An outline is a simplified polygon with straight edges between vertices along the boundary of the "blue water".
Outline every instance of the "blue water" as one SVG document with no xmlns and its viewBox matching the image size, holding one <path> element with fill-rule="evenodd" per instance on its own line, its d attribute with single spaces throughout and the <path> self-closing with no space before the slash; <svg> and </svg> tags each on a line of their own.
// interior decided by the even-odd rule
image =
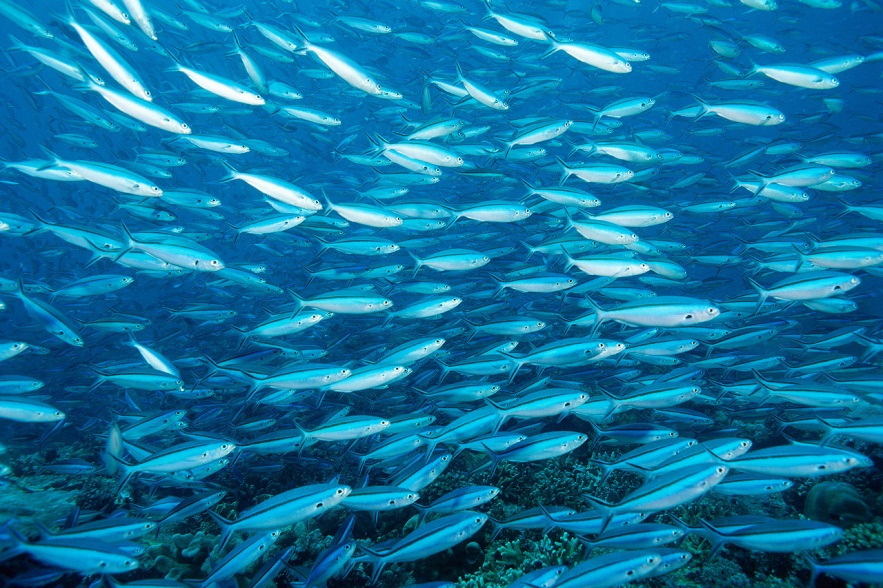
<svg viewBox="0 0 883 588">
<path fill-rule="evenodd" d="M 880 493 L 881 319 L 880 83 L 883 18 L 876 2 L 851 2 L 830 9 L 784 0 L 773 10 L 753 10 L 740 3 L 496 2 L 489 11 L 482 2 L 260 3 L 144 0 L 158 40 L 84 2 L 74 6 L 75 21 L 121 57 L 153 96 L 152 103 L 186 122 L 193 134 L 180 136 L 126 116 L 99 94 L 105 88 L 137 103 L 108 69 L 119 57 L 104 57 L 70 26 L 64 2 L 1 2 L 0 33 L 4 43 L 1 158 L 0 309 L 0 465 L 0 576 L 21 585 L 86 585 L 103 577 L 82 553 L 130 558 L 130 570 L 109 573 L 119 583 L 161 578 L 249 586 L 264 563 L 285 562 L 263 586 L 318 579 L 313 585 L 366 586 L 385 555 L 380 586 L 446 581 L 462 586 L 507 586 L 523 574 L 551 565 L 573 567 L 624 547 L 603 544 L 620 525 L 611 512 L 671 526 L 677 541 L 628 545 L 655 564 L 623 577 L 610 565 L 594 576 L 563 575 L 567 585 L 808 585 L 812 562 L 883 546 Z M 418 537 L 433 521 L 471 507 L 426 514 L 409 503 L 372 515 L 328 501 L 318 512 L 283 518 L 264 548 L 224 569 L 219 562 L 238 545 L 275 529 L 246 527 L 220 548 L 221 528 L 205 509 L 128 539 L 64 538 L 83 524 L 121 516 L 160 521 L 176 502 L 210 490 L 227 492 L 212 510 L 233 522 L 252 506 L 295 488 L 385 486 L 445 452 L 451 454 L 431 476 L 408 487 L 422 507 L 454 489 L 491 484 L 500 492 L 474 508 L 481 524 L 453 538 L 444 526 L 416 554 L 398 557 L 401 537 Z M 782 447 L 782 491 L 733 496 L 711 488 L 753 470 L 706 450 L 696 461 L 708 475 L 700 489 L 677 488 L 667 505 L 624 507 L 660 464 L 613 472 L 603 483 L 601 466 L 644 444 L 671 437 L 708 447 L 724 437 L 745 440 L 750 451 Z M 768 545 L 737 543 L 715 552 L 703 521 L 725 534 L 726 516 L 762 515 L 775 532 L 797 520 L 831 534 L 820 543 L 784 536 Z M 585 539 L 601 545 L 585 552 L 554 510 L 591 511 L 586 495 L 617 505 Z M 519 444 L 491 449 L 491 434 L 547 435 L 578 435 L 567 450 L 520 454 Z M 161 451 L 187 444 L 236 444 L 234 451 L 184 464 L 144 467 Z M 657 297 L 680 297 L 675 319 L 592 319 Z M 713 114 L 721 109 L 776 109 L 786 120 L 762 127 Z M 569 403 L 521 416 L 512 407 L 542 390 L 559 390 Z M 462 382 L 500 387 L 490 399 L 433 397 L 442 387 Z M 272 384 L 280 374 L 323 368 L 338 375 L 324 385 Z M 355 540 L 330 580 L 316 570 L 321 551 Z M 359 460 L 389 438 L 386 428 L 414 443 L 360 468 Z M 528 188 L 578 190 L 601 205 L 579 209 Z M 447 423 L 487 413 L 512 417 L 453 437 Z M 321 320 L 286 334 L 260 332 L 268 320 L 315 315 Z M 636 243 L 598 242 L 583 225 L 599 214 L 603 231 L 634 232 Z M 580 59 L 581 51 L 626 61 L 632 52 L 629 74 L 604 71 Z M 86 292 L 64 288 L 91 276 L 110 274 L 133 282 Z M 204 135 L 250 147 L 249 153 L 220 153 L 187 142 Z M 433 255 L 486 255 L 474 268 L 433 268 Z M 434 348 L 390 364 L 384 360 L 399 345 L 442 338 Z M 487 325 L 523 318 L 545 323 L 528 334 L 489 332 Z M 292 229 L 259 235 L 241 229 L 274 215 L 287 215 Z M 736 187 L 736 180 L 775 184 L 777 175 L 796 200 Z M 820 471 L 789 471 L 802 444 L 812 444 Z M 395 250 L 345 253 L 341 244 L 355 238 L 381 240 Z M 654 400 L 627 396 L 674 383 L 695 391 Z M 164 193 L 150 198 L 115 184 L 125 172 Z M 64 107 L 67 96 L 117 126 L 110 131 Z M 287 208 L 278 200 L 297 188 L 322 209 Z M 356 415 L 367 428 L 322 436 L 319 430 Z M 536 522 L 525 530 L 497 522 L 537 506 Z M 223 96 L 235 84 L 260 95 L 262 104 L 248 104 Z M 67 61 L 70 76 L 38 63 L 41 48 Z M 578 356 L 535 355 L 561 342 L 586 347 Z M 754 64 L 798 72 L 787 84 L 751 69 Z M 447 304 L 441 314 L 401 311 L 434 297 Z M 370 367 L 402 368 L 364 386 L 354 383 Z M 289 447 L 260 450 L 255 443 L 271 433 L 290 437 Z M 806 89 L 807 71 L 838 79 L 834 88 Z M 869 580 L 831 569 L 818 586 Z M 788 289 L 780 280 L 802 277 L 838 284 Z M 765 52 L 748 41 L 753 34 L 777 41 L 784 53 Z M 409 134 L 446 119 L 452 128 L 409 141 Z M 589 171 L 635 174 L 624 181 L 579 178 Z M 621 270 L 581 271 L 578 263 L 600 258 Z M 802 164 L 825 177 L 809 182 L 786 175 Z M 319 125 L 288 109 L 306 108 L 336 121 Z M 563 131 L 525 139 L 527 130 L 567 122 Z M 650 108 L 617 110 L 616 102 L 652 97 Z M 860 57 L 854 69 L 845 65 L 813 63 L 852 54 Z M 57 335 L 59 320 L 84 341 L 80 347 Z M 131 427 L 182 410 L 142 435 Z M 831 455 L 842 449 L 860 460 L 839 469 Z M 468 373 L 465 363 L 492 362 L 497 372 Z M 237 42 L 259 70 L 249 77 L 236 50 Z M 679 553 L 687 564 L 667 569 L 656 560 Z M 729 90 L 711 85 L 726 80 L 763 83 Z M 653 429 L 642 437 L 615 434 L 628 425 Z M 369 76 L 371 95 L 342 79 Z M 236 172 L 286 182 L 271 189 Z M 272 84 L 283 83 L 302 97 L 281 97 Z M 685 473 L 675 465 L 658 475 L 673 481 Z M 546 277 L 536 292 L 519 280 Z M 297 49 L 272 43 L 277 30 Z M 504 111 L 487 105 L 489 95 L 508 105 Z M 525 23 L 544 39 L 524 38 Z M 110 40 L 116 29 L 132 47 Z M 728 339 L 755 332 L 757 342 Z M 577 282 L 555 288 L 555 276 Z M 52 39 L 27 27 L 40 23 Z M 883 556 L 867 555 L 878 571 Z"/>
</svg>

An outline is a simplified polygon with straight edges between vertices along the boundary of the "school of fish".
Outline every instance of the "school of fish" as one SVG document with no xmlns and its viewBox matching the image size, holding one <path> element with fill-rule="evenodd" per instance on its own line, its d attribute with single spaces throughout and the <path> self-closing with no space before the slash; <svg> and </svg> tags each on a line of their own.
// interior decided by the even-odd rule
<svg viewBox="0 0 883 588">
<path fill-rule="evenodd" d="M 802 516 L 803 497 L 818 480 L 845 481 L 867 493 L 880 492 L 883 430 L 883 201 L 880 197 L 883 6 L 876 0 L 423 0 L 222 2 L 218 0 L 0 0 L 4 77 L 0 187 L 0 577 L 4 585 L 29 586 L 452 586 L 489 565 L 503 540 L 567 533 L 583 546 L 577 559 L 529 570 L 499 586 L 544 587 L 685 586 L 690 574 L 727 558 L 748 577 L 769 553 L 799 582 L 880 583 L 883 548 L 834 551 L 849 527 Z M 177 538 L 197 532 L 209 542 L 202 552 L 182 551 Z M 61 488 L 75 497 L 60 515 L 51 498 Z M 547 482 L 552 463 L 563 464 L 560 489 Z"/>
</svg>

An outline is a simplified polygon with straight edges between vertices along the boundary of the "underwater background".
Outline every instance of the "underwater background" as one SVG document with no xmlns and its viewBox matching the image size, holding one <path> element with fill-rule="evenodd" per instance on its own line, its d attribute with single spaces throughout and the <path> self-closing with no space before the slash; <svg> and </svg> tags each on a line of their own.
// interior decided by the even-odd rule
<svg viewBox="0 0 883 588">
<path fill-rule="evenodd" d="M 223 2 L 219 0 L 77 0 L 73 2 L 0 0 L 2 67 L 0 160 L 0 577 L 5 586 L 283 586 L 807 586 L 883 585 L 883 381 L 881 181 L 883 8 L 876 0 L 520 1 Z"/>
</svg>

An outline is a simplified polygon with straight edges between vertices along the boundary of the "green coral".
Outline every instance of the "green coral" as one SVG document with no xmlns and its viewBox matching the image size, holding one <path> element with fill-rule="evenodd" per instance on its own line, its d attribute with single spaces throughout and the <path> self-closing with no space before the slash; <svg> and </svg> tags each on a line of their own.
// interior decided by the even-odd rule
<svg viewBox="0 0 883 588">
<path fill-rule="evenodd" d="M 883 548 L 883 523 L 879 519 L 873 522 L 856 524 L 847 529 L 843 537 L 840 541 L 830 548 L 833 552 L 829 555 L 834 556 L 856 551 L 871 549 Z"/>
<path fill-rule="evenodd" d="M 800 558 L 779 557 L 775 554 L 768 554 L 744 550 L 735 549 L 729 552 L 722 553 L 711 559 L 693 560 L 695 565 L 688 565 L 666 576 L 657 579 L 653 586 L 665 585 L 680 588 L 705 588 L 709 586 L 724 588 L 802 588 L 806 583 L 794 577 L 792 573 L 799 565 L 794 565 Z"/>
<path fill-rule="evenodd" d="M 554 539 L 548 535 L 543 535 L 537 540 L 531 539 L 524 535 L 518 539 L 496 543 L 496 549 L 486 549 L 486 557 L 480 569 L 459 578 L 457 583 L 463 588 L 503 588 L 522 575 L 541 568 L 554 565 L 565 565 L 572 566 L 582 560 L 582 546 L 576 538 L 564 532 Z"/>
<path fill-rule="evenodd" d="M 585 503 L 583 496 L 597 485 L 601 471 L 595 471 L 573 455 L 569 455 L 565 458 L 546 461 L 542 467 L 525 467 L 512 464 L 503 464 L 499 469 L 498 478 L 495 482 L 503 491 L 502 501 L 519 505 L 515 511 L 538 506 L 566 506 L 576 509 L 582 509 Z"/>
<path fill-rule="evenodd" d="M 493 480 L 482 466 L 488 458 L 480 453 L 463 452 L 437 480 L 422 490 L 420 504 L 426 504 L 450 490 L 474 484 L 491 484 L 501 488 L 501 496 L 479 509 L 500 521 L 524 509 L 540 506 L 559 506 L 586 511 L 585 494 L 616 502 L 641 485 L 643 477 L 633 472 L 617 471 L 600 485 L 601 469 L 588 462 L 586 448 L 560 458 L 531 464 L 501 463 Z M 392 588 L 407 583 L 458 578 L 464 588 L 502 588 L 524 574 L 551 565 L 575 565 L 585 558 L 578 539 L 557 529 L 544 536 L 538 531 L 519 532 L 504 529 L 500 538 L 490 542 L 491 524 L 468 542 L 418 562 L 390 565 L 380 578 L 381 588 Z M 149 504 L 149 486 L 139 481 L 126 485 L 120 493 L 114 492 L 119 478 L 100 474 L 90 477 L 57 476 L 42 472 L 36 455 L 26 455 L 13 462 L 17 472 L 5 494 L 11 504 L 3 506 L 27 529 L 28 507 L 33 507 L 34 491 L 39 491 L 45 511 L 34 517 L 44 521 L 61 518 L 76 504 L 85 510 L 105 511 L 110 505 Z M 809 572 L 800 555 L 767 554 L 729 547 L 710 560 L 708 543 L 691 535 L 680 546 L 694 554 L 693 564 L 666 576 L 652 579 L 645 586 L 689 588 L 711 586 L 788 588 L 805 584 Z M 217 549 L 218 526 L 205 515 L 162 528 L 159 537 L 144 537 L 148 553 L 140 559 L 141 569 L 126 579 L 163 576 L 172 579 L 205 577 L 223 555 Z M 729 497 L 712 493 L 670 511 L 691 525 L 699 524 L 697 520 L 760 512 L 782 520 L 798 518 L 810 489 L 820 483 L 819 479 L 799 480 L 788 492 L 762 497 Z M 883 547 L 883 495 L 877 470 L 864 468 L 835 477 L 834 481 L 851 483 L 865 498 L 876 519 L 850 527 L 841 541 L 811 556 L 824 559 L 853 551 Z M 263 476 L 244 469 L 236 490 L 214 509 L 223 516 L 235 521 L 238 512 L 289 488 L 323 481 L 328 474 L 320 469 L 295 468 L 287 464 L 278 480 L 268 487 Z M 292 564 L 309 567 L 350 513 L 342 508 L 285 530 L 277 545 L 295 545 Z M 367 545 L 402 537 L 414 529 L 417 518 L 412 508 L 381 513 L 376 529 L 365 515 L 358 515 L 354 536 Z M 761 446 L 765 439 L 776 444 L 773 429 L 762 423 L 742 424 L 742 432 Z M 345 579 L 331 582 L 332 587 L 368 586 L 370 566 L 358 565 Z M 61 455 L 42 456 L 47 462 L 62 458 L 93 459 L 101 447 L 60 448 Z M 309 451 L 318 464 L 339 461 L 340 446 L 320 443 Z M 613 462 L 624 448 L 601 445 L 592 456 Z M 863 445 L 854 448 L 878 460 L 883 458 L 883 448 Z M 236 532 L 223 552 L 227 553 L 247 535 Z M 669 522 L 664 512 L 650 519 L 656 522 Z M 641 414 L 635 410 L 623 417 L 640 420 Z"/>
</svg>

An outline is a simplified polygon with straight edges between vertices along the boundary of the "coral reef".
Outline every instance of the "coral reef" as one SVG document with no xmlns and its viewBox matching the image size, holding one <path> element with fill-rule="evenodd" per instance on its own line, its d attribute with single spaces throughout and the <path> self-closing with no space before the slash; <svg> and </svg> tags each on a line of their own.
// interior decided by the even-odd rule
<svg viewBox="0 0 883 588">
<path fill-rule="evenodd" d="M 565 532 L 542 535 L 537 539 L 529 538 L 526 534 L 514 540 L 498 541 L 485 550 L 486 556 L 481 568 L 475 572 L 458 578 L 458 584 L 463 588 L 502 588 L 524 574 L 550 565 L 574 565 L 582 559 L 582 546 L 575 537 Z"/>
</svg>

